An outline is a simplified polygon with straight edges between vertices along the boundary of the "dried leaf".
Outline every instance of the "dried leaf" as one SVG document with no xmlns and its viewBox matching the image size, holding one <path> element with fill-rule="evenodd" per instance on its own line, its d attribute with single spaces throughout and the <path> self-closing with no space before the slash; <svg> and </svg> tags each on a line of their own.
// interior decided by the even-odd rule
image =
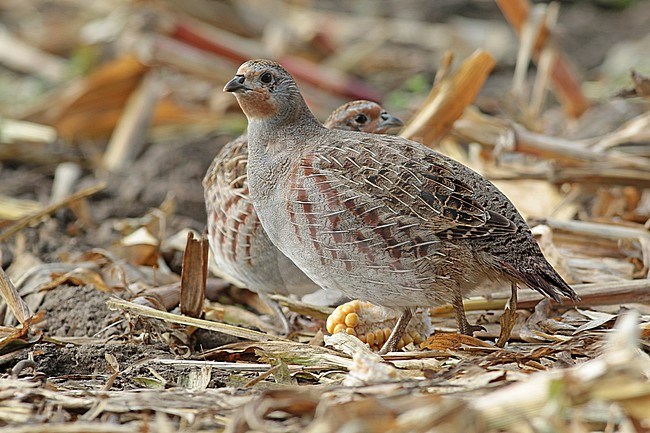
<svg viewBox="0 0 650 433">
<path fill-rule="evenodd" d="M 183 258 L 180 295 L 180 306 L 182 313 L 194 317 L 199 317 L 203 316 L 203 306 L 205 299 L 206 285 L 208 262 L 208 240 L 204 236 L 196 240 L 190 231 L 187 238 L 187 244 Z"/>
<path fill-rule="evenodd" d="M 0 294 L 7 305 L 9 309 L 24 328 L 21 332 L 26 332 L 28 321 L 34 314 L 29 307 L 21 298 L 12 282 L 2 268 L 0 268 Z"/>
<path fill-rule="evenodd" d="M 462 334 L 452 333 L 436 332 L 419 346 L 424 349 L 443 351 L 454 350 L 463 350 L 469 348 L 485 348 L 494 349 L 494 346 L 484 342 L 484 341 L 474 337 Z"/>
</svg>

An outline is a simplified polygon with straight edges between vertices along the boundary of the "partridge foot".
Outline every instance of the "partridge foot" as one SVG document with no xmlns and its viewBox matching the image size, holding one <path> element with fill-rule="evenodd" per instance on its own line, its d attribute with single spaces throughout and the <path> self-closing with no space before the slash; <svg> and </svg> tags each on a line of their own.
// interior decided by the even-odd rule
<svg viewBox="0 0 650 433">
<path fill-rule="evenodd" d="M 501 329 L 499 337 L 495 345 L 499 347 L 504 347 L 510 337 L 511 333 L 516 321 L 517 315 L 516 309 L 517 309 L 517 284 L 511 284 L 511 295 L 508 303 L 505 308 L 504 312 L 500 319 Z"/>
<path fill-rule="evenodd" d="M 278 320 L 282 330 L 282 334 L 285 338 L 290 334 L 291 330 L 291 326 L 281 306 L 275 301 L 270 298 L 266 293 L 262 292 L 258 292 L 258 296 L 273 312 L 276 319 Z"/>
<path fill-rule="evenodd" d="M 398 320 L 389 337 L 384 344 L 380 350 L 378 354 L 386 354 L 397 350 L 398 344 L 404 333 L 411 319 L 413 314 L 411 308 L 405 308 L 402 312 Z"/>
<path fill-rule="evenodd" d="M 454 298 L 453 306 L 455 311 L 458 329 L 458 332 L 465 335 L 472 336 L 474 332 L 482 331 L 486 332 L 486 328 L 480 325 L 471 325 L 468 321 L 464 309 L 462 299 L 460 296 Z"/>
</svg>

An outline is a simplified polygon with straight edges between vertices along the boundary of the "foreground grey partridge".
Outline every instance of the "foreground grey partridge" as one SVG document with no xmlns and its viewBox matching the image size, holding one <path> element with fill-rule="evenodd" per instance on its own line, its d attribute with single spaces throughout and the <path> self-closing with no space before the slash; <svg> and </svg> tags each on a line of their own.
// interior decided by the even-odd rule
<svg viewBox="0 0 650 433">
<path fill-rule="evenodd" d="M 285 334 L 289 333 L 289 325 L 279 306 L 269 298 L 266 294 L 289 294 L 304 295 L 320 288 L 273 245 L 261 226 L 249 197 L 247 176 L 248 144 L 247 134 L 243 134 L 223 147 L 213 161 L 203 180 L 204 193 L 208 218 L 208 237 L 215 261 L 221 271 L 257 293 L 264 302 L 271 307 L 281 321 Z M 377 133 L 383 133 L 402 124 L 399 119 L 387 113 L 380 105 L 370 101 L 360 100 L 347 103 L 333 112 L 325 123 L 326 127 Z"/>
<path fill-rule="evenodd" d="M 347 295 L 399 310 L 401 315 L 381 352 L 393 351 L 412 316 L 412 308 L 450 303 L 454 305 L 460 332 L 471 333 L 474 328 L 468 324 L 462 305 L 462 298 L 486 279 L 525 285 L 555 300 L 563 296 L 576 300 L 578 296 L 545 259 L 523 218 L 505 195 L 487 180 L 467 167 L 418 143 L 398 137 L 326 129 L 311 113 L 291 75 L 274 61 L 252 59 L 240 66 L 235 77 L 225 85 L 224 91 L 233 92 L 248 120 L 249 155 L 248 172 L 250 196 L 262 224 L 272 242 L 308 276 L 322 287 L 340 290 Z"/>
</svg>

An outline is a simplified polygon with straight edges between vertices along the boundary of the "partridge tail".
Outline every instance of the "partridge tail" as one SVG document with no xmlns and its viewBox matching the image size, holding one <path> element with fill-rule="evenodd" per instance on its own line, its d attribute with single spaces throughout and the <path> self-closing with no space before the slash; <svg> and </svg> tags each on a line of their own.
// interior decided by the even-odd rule
<svg viewBox="0 0 650 433">
<path fill-rule="evenodd" d="M 549 264 L 546 263 L 542 266 L 533 266 L 528 273 L 520 271 L 518 273 L 524 283 L 531 288 L 552 299 L 560 303 L 561 296 L 577 301 L 581 299 L 575 292 Z"/>
<path fill-rule="evenodd" d="M 560 303 L 561 297 L 566 297 L 577 302 L 580 298 L 575 292 L 552 267 L 545 259 L 540 260 L 538 257 L 532 257 L 528 263 L 520 264 L 516 266 L 511 263 L 501 261 L 502 267 L 510 277 L 524 284 L 530 288 L 537 291 L 543 295 Z"/>
</svg>

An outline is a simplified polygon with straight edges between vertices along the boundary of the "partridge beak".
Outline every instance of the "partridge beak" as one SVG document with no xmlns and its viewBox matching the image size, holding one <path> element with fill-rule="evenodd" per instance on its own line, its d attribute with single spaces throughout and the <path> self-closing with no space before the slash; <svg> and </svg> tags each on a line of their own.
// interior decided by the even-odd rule
<svg viewBox="0 0 650 433">
<path fill-rule="evenodd" d="M 398 118 L 386 112 L 382 112 L 380 116 L 380 121 L 378 125 L 379 127 L 384 128 L 400 127 L 403 126 L 403 122 Z"/>
<path fill-rule="evenodd" d="M 224 87 L 223 92 L 239 92 L 250 89 L 244 85 L 245 79 L 244 75 L 237 75 L 227 83 Z"/>
</svg>

